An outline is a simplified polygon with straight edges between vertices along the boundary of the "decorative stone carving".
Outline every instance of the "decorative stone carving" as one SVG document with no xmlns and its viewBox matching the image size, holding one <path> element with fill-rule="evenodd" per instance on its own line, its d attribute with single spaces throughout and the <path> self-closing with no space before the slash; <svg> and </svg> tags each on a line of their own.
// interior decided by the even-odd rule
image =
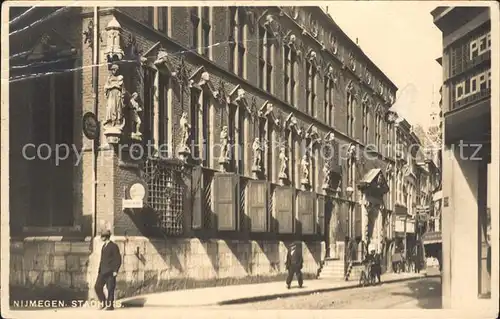
<svg viewBox="0 0 500 319">
<path fill-rule="evenodd" d="M 229 164 L 230 156 L 230 143 L 228 133 L 228 127 L 224 126 L 221 131 L 220 136 L 221 152 L 219 158 L 220 169 L 223 173 L 227 171 L 227 165 Z"/>
<path fill-rule="evenodd" d="M 331 54 L 332 52 L 335 56 L 338 52 L 338 46 L 337 39 L 334 34 L 335 33 L 330 33 L 329 36 L 329 43 L 330 47 L 329 47 Z"/>
<path fill-rule="evenodd" d="M 262 170 L 262 154 L 263 148 L 259 137 L 255 137 L 252 147 L 253 153 L 253 157 L 252 172 L 254 176 L 256 179 L 261 172 Z"/>
<path fill-rule="evenodd" d="M 280 25 L 274 15 L 270 14 L 267 14 L 265 18 L 264 26 L 268 31 L 274 35 L 279 34 L 281 29 Z"/>
<path fill-rule="evenodd" d="M 279 157 L 280 161 L 280 167 L 279 178 L 281 185 L 285 185 L 287 183 L 288 179 L 288 161 L 289 161 L 288 157 L 286 153 L 286 148 L 282 146 L 280 149 Z"/>
<path fill-rule="evenodd" d="M 227 102 L 228 104 L 233 103 L 241 107 L 244 107 L 250 115 L 252 113 L 246 97 L 246 93 L 244 89 L 242 89 L 238 84 L 230 93 L 228 97 L 227 98 Z"/>
<path fill-rule="evenodd" d="M 188 113 L 184 111 L 180 119 L 180 126 L 182 131 L 182 135 L 178 151 L 179 156 L 181 160 L 186 161 L 188 157 L 191 153 L 189 145 L 190 139 L 191 130 L 191 126 L 188 120 Z"/>
<path fill-rule="evenodd" d="M 356 61 L 353 53 L 351 52 L 349 55 L 349 65 L 348 65 L 349 67 L 353 72 L 356 71 Z"/>
<path fill-rule="evenodd" d="M 355 144 L 351 143 L 348 148 L 347 153 L 347 158 L 351 160 L 355 159 L 357 155 L 357 151 L 356 146 Z"/>
<path fill-rule="evenodd" d="M 299 16 L 299 7 L 293 6 L 295 7 L 291 7 L 291 15 L 293 19 L 298 20 Z"/>
<path fill-rule="evenodd" d="M 324 141 L 328 143 L 333 141 L 335 140 L 335 136 L 334 132 L 329 132 L 325 135 L 324 140 Z"/>
<path fill-rule="evenodd" d="M 281 124 L 279 120 L 274 114 L 273 109 L 273 104 L 268 101 L 266 101 L 259 110 L 259 114 L 258 112 L 259 117 L 264 118 L 271 117 L 271 118 L 273 122 L 276 126 L 280 126 Z"/>
<path fill-rule="evenodd" d="M 306 190 L 310 185 L 310 160 L 309 153 L 310 152 L 306 151 L 302 158 L 301 163 L 302 172 L 302 176 L 301 183 Z"/>
<path fill-rule="evenodd" d="M 339 81 L 339 73 L 335 71 L 335 69 L 330 63 L 327 67 L 327 68 L 325 71 L 326 76 L 330 79 L 331 79 L 334 85 L 337 86 Z"/>
<path fill-rule="evenodd" d="M 177 75 L 176 71 L 170 60 L 168 52 L 163 48 L 158 49 L 157 57 L 153 63 L 157 69 L 161 72 L 166 73 L 172 77 L 176 77 Z"/>
<path fill-rule="evenodd" d="M 108 142 L 112 144 L 118 143 L 120 135 L 121 135 L 125 122 L 123 114 L 125 93 L 123 76 L 119 74 L 119 65 L 113 64 L 110 69 L 110 74 L 104 86 L 106 99 L 106 116 L 103 124 L 105 128 L 104 134 L 108 137 Z"/>
<path fill-rule="evenodd" d="M 121 34 L 122 30 L 121 26 L 118 22 L 114 16 L 105 28 L 107 36 L 106 48 L 105 52 L 108 62 L 110 63 L 122 60 L 124 55 L 124 53 L 121 47 Z"/>
<path fill-rule="evenodd" d="M 293 113 L 290 113 L 282 125 L 292 131 L 294 131 L 297 135 L 302 137 L 303 132 L 298 125 L 297 121 Z"/>
<path fill-rule="evenodd" d="M 135 140 L 141 141 L 142 139 L 142 134 L 140 131 L 140 127 L 142 123 L 139 113 L 143 111 L 138 102 L 137 103 L 138 93 L 136 93 L 136 92 L 132 94 L 130 101 L 131 117 L 132 123 L 133 123 L 135 127 L 135 132 L 134 130 L 131 134 L 131 138 Z"/>
<path fill-rule="evenodd" d="M 317 20 L 313 19 L 311 19 L 310 23 L 311 35 L 316 38 L 318 37 L 319 33 L 319 29 Z"/>
<path fill-rule="evenodd" d="M 389 164 L 387 164 L 385 171 L 386 175 L 391 176 L 392 176 L 393 172 L 393 166 L 390 162 Z"/>
<path fill-rule="evenodd" d="M 366 105 L 369 106 L 370 98 L 369 100 L 369 95 L 368 93 L 364 93 L 363 97 L 361 101 L 362 105 Z"/>
<path fill-rule="evenodd" d="M 309 62 L 317 69 L 319 68 L 319 64 L 320 64 L 318 59 L 317 54 L 314 50 L 310 49 L 307 54 L 307 56 L 306 56 Z"/>
</svg>

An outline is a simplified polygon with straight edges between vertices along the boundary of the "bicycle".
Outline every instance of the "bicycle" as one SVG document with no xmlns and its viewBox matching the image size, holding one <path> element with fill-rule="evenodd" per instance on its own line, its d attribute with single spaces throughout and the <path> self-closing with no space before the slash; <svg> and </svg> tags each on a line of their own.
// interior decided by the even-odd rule
<svg viewBox="0 0 500 319">
<path fill-rule="evenodd" d="M 364 287 L 370 285 L 374 285 L 376 281 L 376 279 L 374 275 L 373 276 L 373 271 L 372 269 L 373 263 L 368 263 L 370 264 L 367 264 L 364 270 L 362 270 L 359 281 L 359 285 L 362 287 Z"/>
</svg>

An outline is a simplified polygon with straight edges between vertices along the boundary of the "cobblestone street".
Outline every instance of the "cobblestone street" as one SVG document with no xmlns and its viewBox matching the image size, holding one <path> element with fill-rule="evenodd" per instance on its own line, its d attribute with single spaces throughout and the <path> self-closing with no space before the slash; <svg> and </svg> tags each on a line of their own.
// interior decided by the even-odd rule
<svg viewBox="0 0 500 319">
<path fill-rule="evenodd" d="M 260 302 L 227 306 L 222 307 L 222 309 L 258 309 L 256 310 L 271 309 L 441 309 L 441 283 L 439 277 L 433 277 L 401 282 L 384 284 L 377 286 L 349 289 L 324 293 L 317 293 L 310 295 L 295 297 L 283 298 Z"/>
</svg>

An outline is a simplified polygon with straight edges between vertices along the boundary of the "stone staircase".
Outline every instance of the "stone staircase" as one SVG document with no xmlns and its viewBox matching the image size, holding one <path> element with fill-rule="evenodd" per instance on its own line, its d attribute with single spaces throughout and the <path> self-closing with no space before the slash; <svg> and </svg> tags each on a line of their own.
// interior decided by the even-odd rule
<svg viewBox="0 0 500 319">
<path fill-rule="evenodd" d="M 318 275 L 318 279 L 322 279 L 342 281 L 346 280 L 344 272 L 344 261 L 340 259 L 330 258 L 326 258 L 324 263 Z M 349 273 L 348 281 L 358 281 L 360 277 L 361 273 L 365 266 L 354 264 Z"/>
<path fill-rule="evenodd" d="M 340 259 L 332 258 L 326 258 L 319 274 L 318 279 L 338 280 L 340 281 L 344 280 L 344 261 Z"/>
</svg>

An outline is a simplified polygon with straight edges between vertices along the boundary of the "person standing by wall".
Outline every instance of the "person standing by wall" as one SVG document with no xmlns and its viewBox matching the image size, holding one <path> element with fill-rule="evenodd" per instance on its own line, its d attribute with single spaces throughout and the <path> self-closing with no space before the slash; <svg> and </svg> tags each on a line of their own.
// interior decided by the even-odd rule
<svg viewBox="0 0 500 319">
<path fill-rule="evenodd" d="M 101 239 L 104 243 L 101 252 L 101 257 L 98 272 L 98 276 L 94 287 L 101 305 L 99 309 L 114 310 L 114 292 L 116 285 L 116 277 L 121 266 L 121 255 L 118 246 L 114 242 L 110 240 L 111 234 L 110 230 L 104 230 L 101 234 Z M 108 298 L 105 297 L 103 289 L 105 284 L 108 292 Z"/>
<path fill-rule="evenodd" d="M 286 280 L 286 284 L 288 289 L 290 289 L 292 280 L 294 275 L 298 276 L 297 277 L 299 288 L 302 288 L 303 284 L 303 277 L 302 273 L 303 261 L 302 253 L 301 244 L 296 242 L 291 244 L 288 251 L 286 261 L 285 263 L 288 274 Z"/>
</svg>

